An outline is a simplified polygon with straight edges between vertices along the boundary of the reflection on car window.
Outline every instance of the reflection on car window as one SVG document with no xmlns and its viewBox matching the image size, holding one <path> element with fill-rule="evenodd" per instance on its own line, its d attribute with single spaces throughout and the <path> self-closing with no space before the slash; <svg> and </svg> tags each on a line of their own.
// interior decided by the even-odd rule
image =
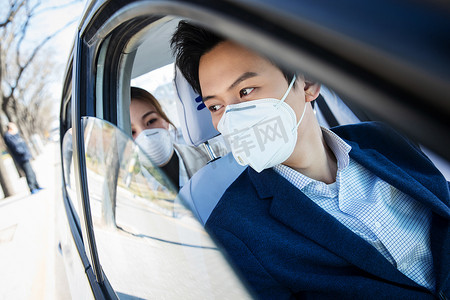
<svg viewBox="0 0 450 300">
<path fill-rule="evenodd" d="M 81 215 L 81 211 L 82 207 L 80 202 L 79 204 L 77 200 L 76 191 L 75 178 L 73 168 L 73 156 L 72 133 L 72 128 L 70 128 L 65 134 L 63 138 L 62 149 L 62 161 L 64 173 L 64 181 L 69 197 L 71 200 L 77 214 L 79 216 Z"/>
<path fill-rule="evenodd" d="M 154 298 L 178 298 L 190 295 L 194 298 L 249 298 L 248 294 L 218 248 L 191 213 L 177 197 L 177 191 L 166 177 L 145 155 L 130 137 L 111 124 L 99 119 L 89 117 L 83 119 L 87 173 L 90 204 L 100 262 L 113 288 L 125 297 Z"/>
</svg>

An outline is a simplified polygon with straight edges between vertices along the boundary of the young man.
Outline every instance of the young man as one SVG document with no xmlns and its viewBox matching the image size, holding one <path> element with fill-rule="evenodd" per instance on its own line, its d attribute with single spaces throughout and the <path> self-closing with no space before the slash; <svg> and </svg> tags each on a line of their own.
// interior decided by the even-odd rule
<svg viewBox="0 0 450 300">
<path fill-rule="evenodd" d="M 332 131 L 319 127 L 310 104 L 318 95 L 320 86 L 300 75 L 296 76 L 283 71 L 269 60 L 247 49 L 203 29 L 182 21 L 171 41 L 176 54 L 176 64 L 192 86 L 202 97 L 211 114 L 214 125 L 228 142 L 238 163 L 249 166 L 225 192 L 206 223 L 206 227 L 226 249 L 234 263 L 242 272 L 259 297 L 268 299 L 303 298 L 406 298 L 429 299 L 450 295 L 449 185 L 442 175 L 419 149 L 391 129 L 379 123 L 365 123 L 334 128 Z"/>
</svg>

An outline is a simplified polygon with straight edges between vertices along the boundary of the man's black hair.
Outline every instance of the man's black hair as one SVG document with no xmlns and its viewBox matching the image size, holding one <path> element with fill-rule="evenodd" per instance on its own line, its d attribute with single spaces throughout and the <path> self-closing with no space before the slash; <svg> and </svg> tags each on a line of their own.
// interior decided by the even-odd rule
<svg viewBox="0 0 450 300">
<path fill-rule="evenodd" d="M 176 57 L 176 64 L 188 82 L 198 94 L 202 95 L 199 80 L 199 62 L 201 57 L 220 43 L 226 40 L 225 38 L 206 29 L 192 24 L 186 21 L 180 21 L 176 30 L 171 39 L 171 47 Z M 280 69 L 289 83 L 293 79 L 294 72 L 287 71 L 275 65 Z"/>
<path fill-rule="evenodd" d="M 200 58 L 225 39 L 201 27 L 196 26 L 184 21 L 180 21 L 176 30 L 171 39 L 171 46 L 176 56 L 176 64 L 190 85 L 193 87 L 194 91 L 201 95 L 201 88 L 200 88 L 198 71 Z"/>
</svg>

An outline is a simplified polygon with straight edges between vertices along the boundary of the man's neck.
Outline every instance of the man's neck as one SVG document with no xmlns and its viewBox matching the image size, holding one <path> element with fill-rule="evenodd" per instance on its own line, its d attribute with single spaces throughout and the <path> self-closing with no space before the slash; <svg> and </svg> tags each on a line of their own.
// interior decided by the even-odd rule
<svg viewBox="0 0 450 300">
<path fill-rule="evenodd" d="M 337 161 L 334 154 L 326 143 L 321 129 L 317 122 L 314 125 L 309 127 L 307 131 L 302 134 L 294 151 L 293 154 L 284 164 L 312 179 L 329 184 L 335 182 L 337 171 Z"/>
</svg>

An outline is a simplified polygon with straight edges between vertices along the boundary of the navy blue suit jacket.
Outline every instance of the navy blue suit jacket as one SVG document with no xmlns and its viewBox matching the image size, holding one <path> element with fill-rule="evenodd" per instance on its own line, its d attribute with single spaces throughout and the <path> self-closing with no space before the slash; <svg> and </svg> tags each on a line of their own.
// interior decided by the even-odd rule
<svg viewBox="0 0 450 300">
<path fill-rule="evenodd" d="M 271 169 L 258 173 L 249 168 L 229 187 L 213 211 L 205 227 L 227 251 L 231 260 L 259 297 L 267 299 L 309 298 L 360 299 L 430 299 L 443 295 L 450 296 L 449 268 L 450 264 L 449 197 L 449 184 L 426 156 L 411 143 L 393 131 L 378 123 L 363 123 L 361 124 L 337 127 L 332 130 L 352 146 L 350 157 L 385 181 L 429 207 L 432 211 L 431 245 L 437 284 L 435 294 L 420 286 L 397 270 L 373 247 L 327 213 L 286 180 Z"/>
</svg>

